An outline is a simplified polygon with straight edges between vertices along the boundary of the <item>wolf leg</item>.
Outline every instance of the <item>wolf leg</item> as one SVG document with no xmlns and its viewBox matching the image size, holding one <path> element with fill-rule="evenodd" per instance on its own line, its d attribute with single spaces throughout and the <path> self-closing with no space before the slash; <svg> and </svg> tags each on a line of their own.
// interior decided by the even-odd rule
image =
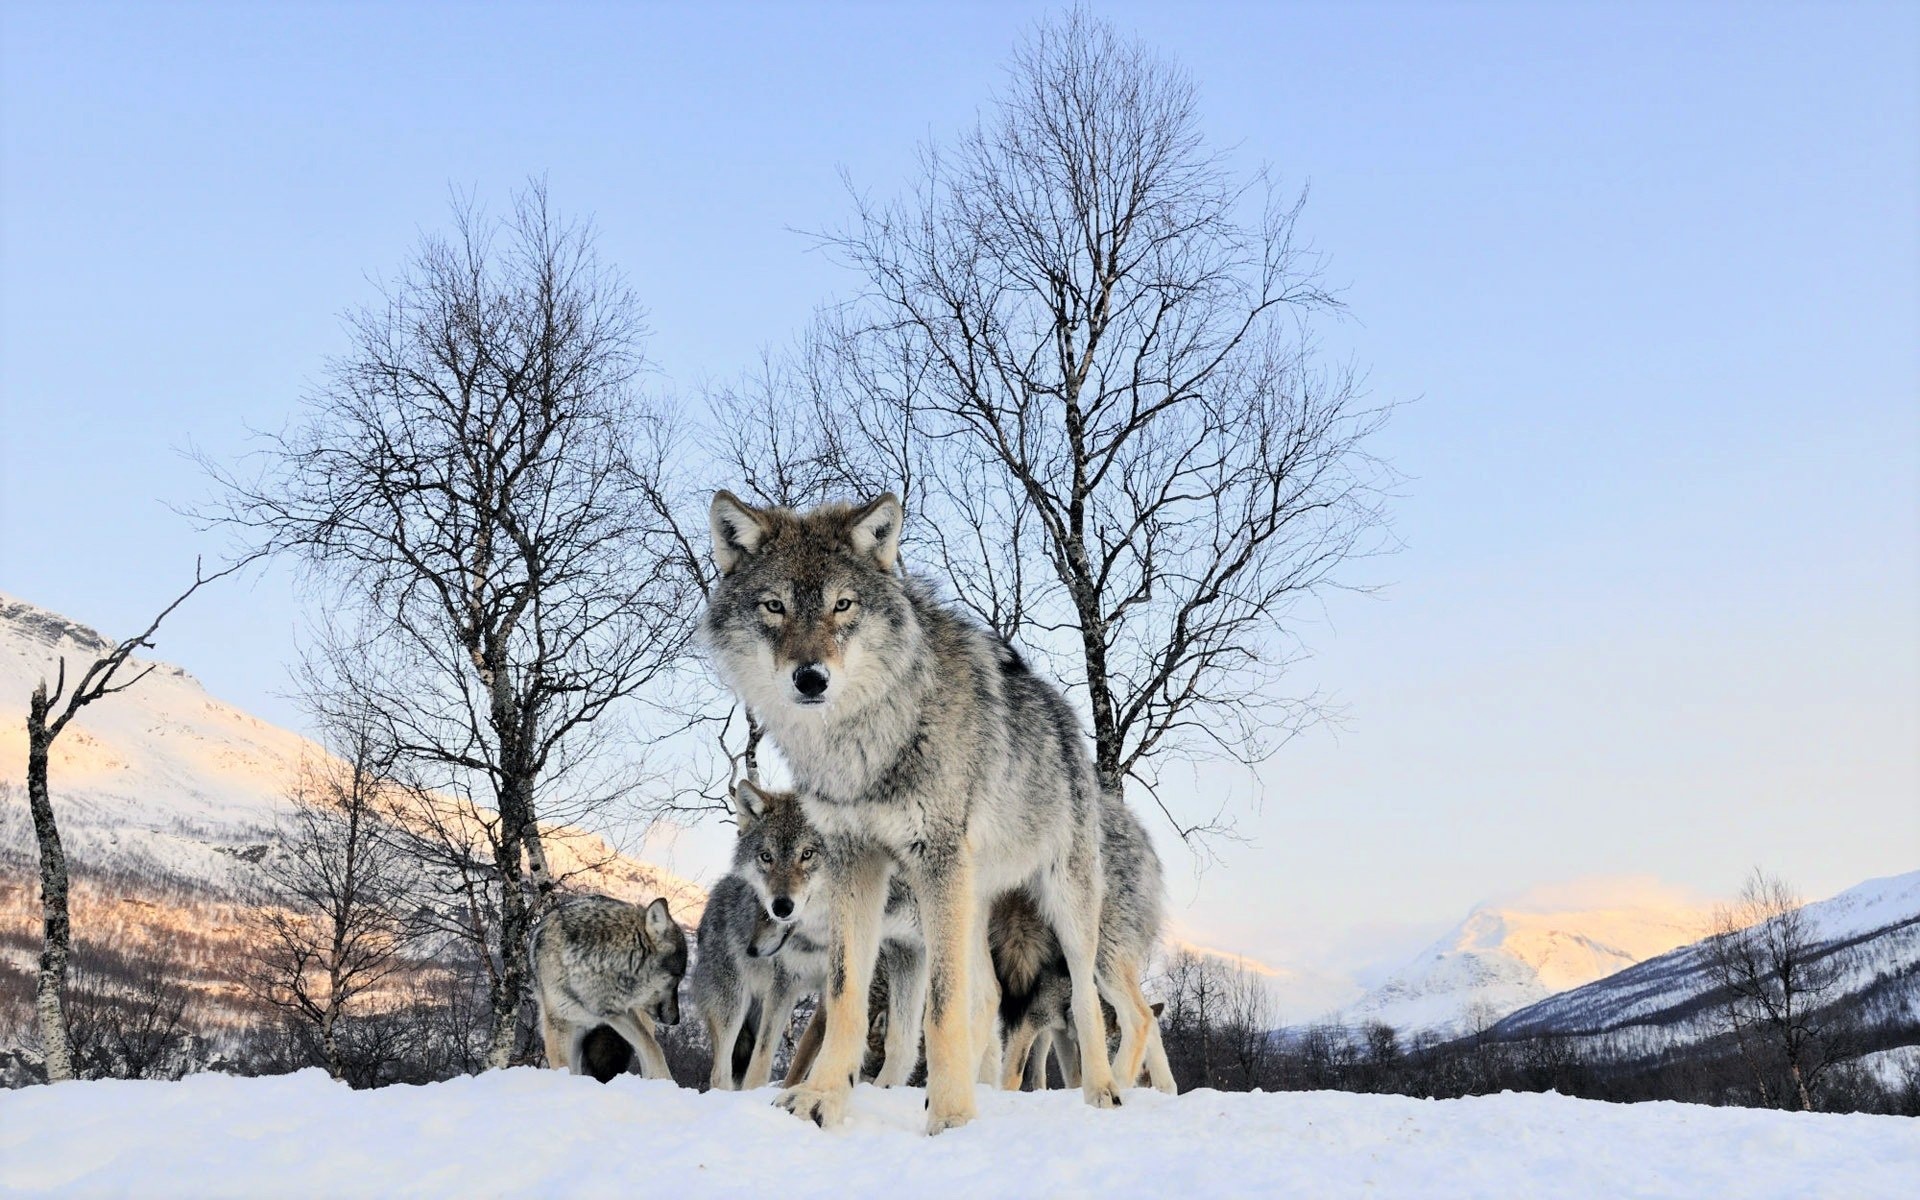
<svg viewBox="0 0 1920 1200">
<path fill-rule="evenodd" d="M 927 989 L 926 955 L 919 947 L 895 944 L 887 956 L 889 975 L 888 998 L 888 1018 L 884 1062 L 875 1082 L 880 1087 L 904 1086 L 919 1060 Z"/>
<path fill-rule="evenodd" d="M 734 1047 L 747 1014 L 747 998 L 742 991 L 737 990 L 709 1000 L 712 1009 L 704 1013 L 712 1054 L 709 1081 L 709 1090 L 732 1090 L 736 1085 L 733 1063 Z"/>
<path fill-rule="evenodd" d="M 541 1017 L 542 1036 L 547 1063 L 550 1068 L 566 1070 L 569 1066 L 570 1057 L 568 1052 L 571 1040 L 566 1030 L 557 1023 L 553 1015 L 542 1006 Z"/>
<path fill-rule="evenodd" d="M 1048 1082 L 1047 1064 L 1053 1041 L 1050 1030 L 1039 1028 L 1023 1068 L 1021 1090 L 1029 1091 L 1046 1090 Z"/>
<path fill-rule="evenodd" d="M 1043 1073 L 1045 1049 L 1044 1044 L 1038 1041 L 1041 1031 L 1037 1022 L 1028 1014 L 1014 1027 L 1008 1031 L 1000 1086 L 1005 1090 L 1021 1090 L 1031 1070 L 1030 1060 L 1038 1050 Z"/>
<path fill-rule="evenodd" d="M 974 998 L 970 980 L 976 936 L 984 943 L 984 931 L 974 926 L 979 903 L 974 893 L 973 864 L 963 845 L 958 856 L 933 868 L 922 868 L 913 881 L 928 953 L 929 985 L 925 1030 L 928 1071 L 928 1133 L 934 1134 L 966 1124 L 975 1114 L 974 1083 L 979 1066 L 971 1042 Z"/>
<path fill-rule="evenodd" d="M 648 1078 L 671 1079 L 672 1075 L 662 1050 L 651 1029 L 651 1020 L 638 1010 L 608 1019 L 606 1023 L 627 1040 L 634 1050 L 641 1067 L 641 1074 Z"/>
<path fill-rule="evenodd" d="M 1098 917 L 1101 907 L 1097 856 L 1053 872 L 1041 899 L 1067 962 L 1071 983 L 1071 1009 L 1081 1062 L 1083 1096 L 1090 1105 L 1099 1108 L 1117 1107 L 1121 1101 L 1107 1053 L 1104 1018 L 1101 1011 L 1095 961 Z"/>
<path fill-rule="evenodd" d="M 990 1086 L 1003 1086 L 1003 1045 L 997 1029 L 1000 994 L 998 978 L 994 970 L 987 939 L 984 935 L 988 922 L 988 906 L 982 905 L 975 913 L 977 936 L 970 938 L 971 956 L 970 971 L 972 984 L 971 1035 L 974 1052 L 978 1059 L 976 1079 Z"/>
<path fill-rule="evenodd" d="M 1163 1043 L 1158 1018 L 1149 1025 L 1145 1063 L 1152 1085 L 1158 1090 L 1167 1094 L 1178 1094 L 1178 1085 L 1171 1071 Z"/>
<path fill-rule="evenodd" d="M 797 998 L 792 986 L 776 982 L 762 999 L 752 1055 L 747 1066 L 742 1086 L 744 1090 L 754 1090 L 765 1086 L 770 1082 L 774 1055 Z"/>
<path fill-rule="evenodd" d="M 1111 964 L 1101 981 L 1101 990 L 1114 1009 L 1119 1029 L 1119 1043 L 1112 1067 L 1116 1080 L 1123 1089 L 1138 1086 L 1150 1029 L 1155 1025 L 1152 1011 L 1140 987 L 1138 965 L 1130 960 Z"/>
<path fill-rule="evenodd" d="M 816 1004 L 808 1023 L 797 1041 L 784 1082 L 784 1087 L 793 1088 L 805 1080 L 819 1051 L 824 1034 L 825 1022 L 824 1004 Z"/>
<path fill-rule="evenodd" d="M 780 1106 L 823 1127 L 838 1125 L 845 1116 L 848 1099 L 864 1057 L 868 1031 L 868 993 L 874 970 L 891 861 L 876 847 L 842 845 L 829 852 L 830 935 L 828 985 L 823 1004 L 826 1014 L 823 1043 L 806 1083 L 785 1089 L 775 1101 Z"/>
<path fill-rule="evenodd" d="M 1069 1031 L 1060 1031 L 1051 1037 L 1054 1054 L 1060 1064 L 1063 1083 L 1067 1088 L 1074 1089 L 1080 1088 L 1082 1083 L 1081 1063 L 1077 1038 Z"/>
</svg>

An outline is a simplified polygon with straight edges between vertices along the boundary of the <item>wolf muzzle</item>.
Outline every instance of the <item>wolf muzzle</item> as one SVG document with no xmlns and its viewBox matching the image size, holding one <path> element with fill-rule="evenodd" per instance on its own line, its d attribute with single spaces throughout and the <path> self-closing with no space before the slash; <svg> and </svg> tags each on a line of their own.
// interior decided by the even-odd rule
<svg viewBox="0 0 1920 1200">
<path fill-rule="evenodd" d="M 792 684 L 800 698 L 800 702 L 808 704 L 822 702 L 829 685 L 830 679 L 828 671 L 824 664 L 816 663 L 804 663 L 793 671 Z"/>
</svg>

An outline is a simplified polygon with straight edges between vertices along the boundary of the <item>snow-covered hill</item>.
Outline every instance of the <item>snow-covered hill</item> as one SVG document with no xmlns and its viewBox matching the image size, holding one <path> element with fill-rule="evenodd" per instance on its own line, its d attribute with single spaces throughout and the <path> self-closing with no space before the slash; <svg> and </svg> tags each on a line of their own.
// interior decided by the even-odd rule
<svg viewBox="0 0 1920 1200">
<path fill-rule="evenodd" d="M 1445 1037 L 1488 1025 L 1509 1013 L 1560 992 L 1586 984 L 1700 937 L 1707 927 L 1708 911 L 1691 898 L 1648 879 L 1590 881 L 1577 885 L 1535 891 L 1502 903 L 1477 906 L 1464 920 L 1359 999 L 1326 1018 L 1349 1027 L 1380 1021 L 1405 1034 L 1426 1032 Z"/>
<path fill-rule="evenodd" d="M 625 1076 L 606 1086 L 557 1072 L 517 1069 L 422 1086 L 354 1092 L 314 1071 L 254 1080 L 206 1073 L 177 1083 L 81 1082 L 0 1094 L 0 1192 L 12 1196 L 657 1196 L 683 1198 L 748 1196 L 1087 1197 L 1245 1196 L 1496 1197 L 1905 1197 L 1920 1171 L 1920 1139 L 1910 1118 L 1796 1113 L 1664 1103 L 1606 1104 L 1547 1094 L 1507 1094 L 1442 1102 L 1340 1092 L 1129 1094 L 1122 1109 L 1095 1112 L 1075 1092 L 978 1092 L 979 1118 L 934 1140 L 923 1136 L 923 1091 L 858 1087 L 847 1126 L 822 1131 L 770 1106 L 772 1091 L 703 1093 Z"/>
<path fill-rule="evenodd" d="M 1618 1049 L 1629 1050 L 1637 1044 L 1664 1045 L 1713 1035 L 1720 1027 L 1706 1002 L 1712 989 L 1707 945 L 1697 942 L 1516 1011 L 1492 1029 L 1495 1038 L 1524 1037 L 1545 1033 L 1609 1036 Z M 1868 881 L 1828 899 L 1808 904 L 1803 911 L 1817 945 L 1810 961 L 1839 967 L 1838 980 L 1828 1002 L 1848 1005 L 1871 1018 L 1899 1018 L 1920 1027 L 1920 871 L 1916 871 Z"/>
<path fill-rule="evenodd" d="M 125 956 L 164 952 L 193 966 L 196 979 L 218 979 L 239 947 L 247 894 L 302 760 L 324 751 L 296 733 L 275 727 L 209 695 L 195 678 L 178 667 L 159 664 L 133 687 L 87 706 L 55 743 L 49 769 L 53 802 L 75 876 L 75 927 L 80 940 L 111 944 Z M 111 644 L 97 632 L 48 610 L 0 594 L 0 780 L 19 788 L 18 798 L 0 808 L 0 983 L 28 969 L 38 940 L 38 897 L 32 824 L 24 802 L 25 714 L 29 694 L 42 678 L 52 681 L 64 656 L 71 678 Z M 636 899 L 667 894 L 682 921 L 696 921 L 705 895 L 698 887 L 654 866 L 619 855 L 600 838 L 573 830 L 554 830 L 550 849 L 554 868 L 578 886 Z"/>
</svg>

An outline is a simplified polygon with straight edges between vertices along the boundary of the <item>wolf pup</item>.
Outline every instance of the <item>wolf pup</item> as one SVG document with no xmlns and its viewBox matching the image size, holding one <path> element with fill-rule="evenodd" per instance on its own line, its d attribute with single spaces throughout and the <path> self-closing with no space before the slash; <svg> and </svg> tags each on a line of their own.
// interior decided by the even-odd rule
<svg viewBox="0 0 1920 1200">
<path fill-rule="evenodd" d="M 1098 1108 L 1121 1102 L 1106 1054 L 1095 979 L 1097 930 L 1102 904 L 1098 785 L 1075 714 L 1057 688 L 1037 678 L 1009 646 L 895 572 L 903 510 L 890 493 L 859 507 L 826 505 L 807 513 L 751 506 L 723 490 L 709 507 L 714 556 L 722 575 L 711 593 L 703 631 L 720 674 L 763 725 L 794 773 L 808 818 L 825 838 L 830 914 L 829 980 L 823 1045 L 808 1081 L 781 1094 L 779 1104 L 824 1126 L 842 1121 L 867 1034 L 867 999 L 890 877 L 898 869 L 917 903 L 930 968 L 926 1031 L 929 1133 L 964 1125 L 975 1114 L 974 1079 L 999 1075 L 985 909 L 994 897 L 1025 887 L 1059 940 L 1070 974 L 1075 1029 L 1085 1063 L 1082 1093 Z"/>
<path fill-rule="evenodd" d="M 1101 805 L 1102 867 L 1106 882 L 1095 958 L 1100 995 L 1115 1013 L 1119 1041 L 1112 1071 L 1130 1087 L 1146 1068 L 1155 1087 L 1170 1093 L 1177 1089 L 1166 1059 L 1155 1014 L 1141 989 L 1141 974 L 1160 934 L 1163 886 L 1161 862 L 1138 818 L 1116 792 L 1103 793 Z M 1045 1056 L 1051 1047 L 1062 1062 L 1064 1077 L 1076 1083 L 1080 1074 L 1075 1048 L 1066 1037 L 1071 989 L 1058 943 L 1028 893 L 1020 889 L 997 898 L 989 918 L 989 947 L 999 989 L 1005 1052 L 1002 1087 L 1018 1090 L 1035 1056 L 1043 1076 Z"/>
<path fill-rule="evenodd" d="M 663 897 L 644 907 L 601 896 L 582 896 L 562 901 L 541 919 L 533 934 L 533 955 L 542 1032 L 549 1066 L 582 1073 L 581 1042 L 595 1026 L 608 1025 L 631 1045 L 644 1075 L 653 1078 L 672 1078 L 665 1057 L 653 1033 L 654 1023 L 673 1024 L 679 1020 L 678 988 L 688 962 L 687 942 Z"/>
<path fill-rule="evenodd" d="M 770 1081 L 773 1054 L 799 998 L 822 991 L 828 973 L 826 905 L 812 902 L 824 865 L 823 840 L 807 821 L 795 794 L 763 789 L 743 779 L 733 793 L 739 828 L 732 870 L 712 890 L 698 933 L 699 954 L 691 984 L 691 999 L 705 1022 L 713 1050 L 710 1088 L 759 1087 Z M 885 931 L 891 1003 L 884 1062 L 876 1081 L 883 1086 L 903 1085 L 917 1063 L 926 974 L 910 902 L 902 893 L 889 908 Z M 752 1050 L 744 1065 L 734 1061 L 743 1026 L 748 1029 Z M 810 1054 L 796 1053 L 795 1072 L 803 1072 Z"/>
</svg>

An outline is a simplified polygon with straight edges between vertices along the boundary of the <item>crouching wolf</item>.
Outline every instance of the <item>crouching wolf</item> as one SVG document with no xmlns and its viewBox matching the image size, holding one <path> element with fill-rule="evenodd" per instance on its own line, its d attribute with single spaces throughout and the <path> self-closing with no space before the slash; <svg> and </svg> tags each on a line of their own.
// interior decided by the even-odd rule
<svg viewBox="0 0 1920 1200">
<path fill-rule="evenodd" d="M 690 998 L 705 1023 L 713 1051 L 710 1088 L 759 1088 L 770 1081 L 773 1055 L 798 999 L 821 992 L 827 980 L 828 905 L 813 902 L 824 864 L 823 838 L 808 822 L 795 794 L 768 790 L 742 780 L 733 793 L 739 828 L 732 870 L 712 889 L 698 932 L 699 953 L 690 986 Z M 885 1058 L 876 1082 L 884 1086 L 903 1085 L 917 1063 L 925 985 L 924 959 L 910 900 L 901 888 L 887 909 L 885 955 L 891 998 Z M 744 1063 L 737 1061 L 745 1027 L 751 1049 Z M 797 1055 L 795 1066 L 804 1069 L 805 1054 Z"/>
<path fill-rule="evenodd" d="M 903 511 L 892 494 L 858 507 L 827 505 L 808 513 L 757 508 L 721 491 L 709 508 L 714 557 L 722 575 L 711 594 L 703 629 L 718 671 L 764 726 L 792 770 L 809 819 L 825 838 L 830 937 L 825 1039 L 807 1082 L 782 1093 L 779 1104 L 824 1126 L 841 1121 L 867 1036 L 867 1000 L 890 880 L 898 870 L 917 904 L 930 972 L 925 1020 L 930 1134 L 964 1124 L 975 1114 L 974 1079 L 999 1075 L 992 976 L 985 938 L 986 906 L 1006 890 L 1025 888 L 1059 941 L 1071 981 L 1075 1030 L 1085 1064 L 1082 1093 L 1099 1108 L 1121 1102 L 1107 1058 L 1095 979 L 1097 929 L 1102 905 L 1098 787 L 1075 714 L 1056 688 L 1036 677 L 1008 644 L 937 601 L 895 570 Z"/>
<path fill-rule="evenodd" d="M 673 1024 L 679 1020 L 678 986 L 688 964 L 687 942 L 663 897 L 644 907 L 601 896 L 582 896 L 562 901 L 542 918 L 533 934 L 533 955 L 542 1032 L 549 1066 L 583 1073 L 582 1042 L 596 1026 L 609 1026 L 631 1046 L 646 1077 L 671 1078 L 663 1051 L 653 1033 L 654 1023 Z"/>
</svg>

